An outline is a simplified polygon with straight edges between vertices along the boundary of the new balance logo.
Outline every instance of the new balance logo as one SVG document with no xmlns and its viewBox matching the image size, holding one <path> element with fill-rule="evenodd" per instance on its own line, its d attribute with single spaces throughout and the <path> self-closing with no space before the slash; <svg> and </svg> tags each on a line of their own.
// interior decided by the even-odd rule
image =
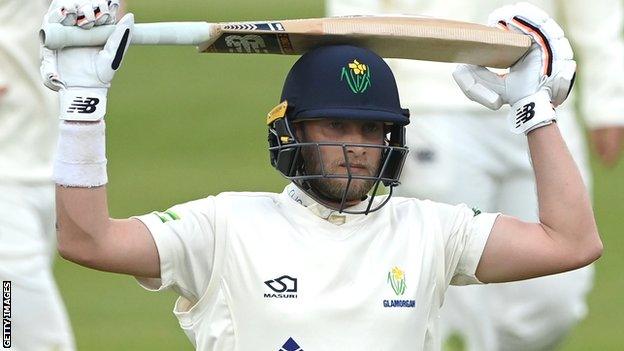
<svg viewBox="0 0 624 351">
<path fill-rule="evenodd" d="M 290 337 L 279 350 L 280 351 L 305 351 Z"/>
<path fill-rule="evenodd" d="M 534 108 L 535 108 L 535 104 L 536 103 L 532 102 L 528 104 L 527 104 L 516 110 L 516 127 L 518 127 L 523 124 L 530 120 L 534 117 L 535 113 Z"/>
<path fill-rule="evenodd" d="M 84 98 L 80 97 L 76 97 L 72 102 L 67 111 L 67 113 L 73 113 L 90 114 L 96 111 L 96 107 L 100 101 L 98 98 L 94 98 L 88 97 Z"/>
</svg>

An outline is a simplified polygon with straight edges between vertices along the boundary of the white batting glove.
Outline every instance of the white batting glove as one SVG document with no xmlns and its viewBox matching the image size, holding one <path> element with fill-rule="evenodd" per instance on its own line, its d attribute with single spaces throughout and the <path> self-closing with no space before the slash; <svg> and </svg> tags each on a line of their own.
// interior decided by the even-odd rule
<svg viewBox="0 0 624 351">
<path fill-rule="evenodd" d="M 69 48 L 53 51 L 41 46 L 42 61 L 40 69 L 44 85 L 55 91 L 59 91 L 60 99 L 60 119 L 70 121 L 97 121 L 105 117 L 107 92 L 114 74 L 120 66 L 131 39 L 134 25 L 134 16 L 129 13 L 122 18 L 103 48 Z M 86 30 L 96 26 L 115 23 L 120 0 L 54 0 L 44 18 L 45 22 L 58 23 L 68 26 L 77 26 Z"/>
<path fill-rule="evenodd" d="M 560 26 L 542 10 L 528 3 L 519 3 L 502 7 L 494 11 L 489 18 L 489 25 L 530 35 L 533 43 L 528 52 L 510 68 L 509 73 L 502 75 L 498 75 L 484 67 L 471 65 L 459 65 L 453 74 L 454 79 L 467 97 L 495 111 L 505 104 L 512 105 L 508 120 L 510 129 L 516 134 L 527 133 L 537 128 L 550 124 L 556 119 L 554 108 L 562 103 L 567 98 L 574 82 L 576 67 L 571 47 Z"/>
</svg>

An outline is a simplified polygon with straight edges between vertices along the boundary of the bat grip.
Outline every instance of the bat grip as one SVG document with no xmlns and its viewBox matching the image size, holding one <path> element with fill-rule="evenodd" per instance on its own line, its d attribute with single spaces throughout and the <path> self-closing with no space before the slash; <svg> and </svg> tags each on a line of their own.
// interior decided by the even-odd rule
<svg viewBox="0 0 624 351">
<path fill-rule="evenodd" d="M 146 45 L 192 45 L 196 46 L 211 39 L 216 31 L 216 25 L 204 22 L 163 22 L 161 23 L 155 23 L 135 24 L 132 37 L 131 44 Z M 54 50 L 67 47 L 86 46 L 103 46 L 114 30 L 115 25 L 110 25 L 98 26 L 87 30 L 74 26 L 65 26 L 58 23 L 45 23 L 40 30 L 39 35 L 42 44 L 49 49 Z"/>
</svg>

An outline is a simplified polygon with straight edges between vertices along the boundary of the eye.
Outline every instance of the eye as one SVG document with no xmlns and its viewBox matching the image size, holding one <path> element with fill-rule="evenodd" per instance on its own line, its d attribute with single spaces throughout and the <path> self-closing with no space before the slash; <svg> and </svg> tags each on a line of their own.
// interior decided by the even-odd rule
<svg viewBox="0 0 624 351">
<path fill-rule="evenodd" d="M 369 122 L 364 124 L 363 124 L 362 128 L 363 132 L 368 133 L 375 133 L 379 131 L 380 131 L 381 127 L 379 123 Z"/>
<path fill-rule="evenodd" d="M 329 123 L 329 127 L 332 129 L 342 129 L 344 125 L 342 121 L 330 121 Z"/>
</svg>

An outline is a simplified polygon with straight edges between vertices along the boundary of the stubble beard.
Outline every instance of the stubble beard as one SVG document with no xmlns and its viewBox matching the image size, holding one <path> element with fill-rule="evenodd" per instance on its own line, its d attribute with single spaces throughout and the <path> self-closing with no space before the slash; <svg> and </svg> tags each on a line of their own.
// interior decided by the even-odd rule
<svg viewBox="0 0 624 351">
<path fill-rule="evenodd" d="M 348 183 L 348 179 L 344 178 L 320 178 L 316 179 L 312 179 L 308 181 L 313 191 L 325 198 L 337 203 L 341 203 L 343 198 L 343 194 Z M 362 201 L 375 184 L 375 180 L 356 179 L 352 179 L 348 187 L 345 198 L 345 202 L 350 203 Z M 302 150 L 302 155 L 304 159 L 304 166 L 308 175 L 316 174 L 321 176 L 321 162 L 318 157 L 316 150 L 311 150 Z M 328 164 L 323 164 L 327 174 L 333 174 L 346 175 L 346 169 L 339 166 L 345 161 L 341 160 Z M 374 176 L 375 172 L 379 164 L 367 168 L 367 172 L 366 176 Z M 344 170 L 343 172 L 337 172 L 338 168 Z"/>
</svg>

